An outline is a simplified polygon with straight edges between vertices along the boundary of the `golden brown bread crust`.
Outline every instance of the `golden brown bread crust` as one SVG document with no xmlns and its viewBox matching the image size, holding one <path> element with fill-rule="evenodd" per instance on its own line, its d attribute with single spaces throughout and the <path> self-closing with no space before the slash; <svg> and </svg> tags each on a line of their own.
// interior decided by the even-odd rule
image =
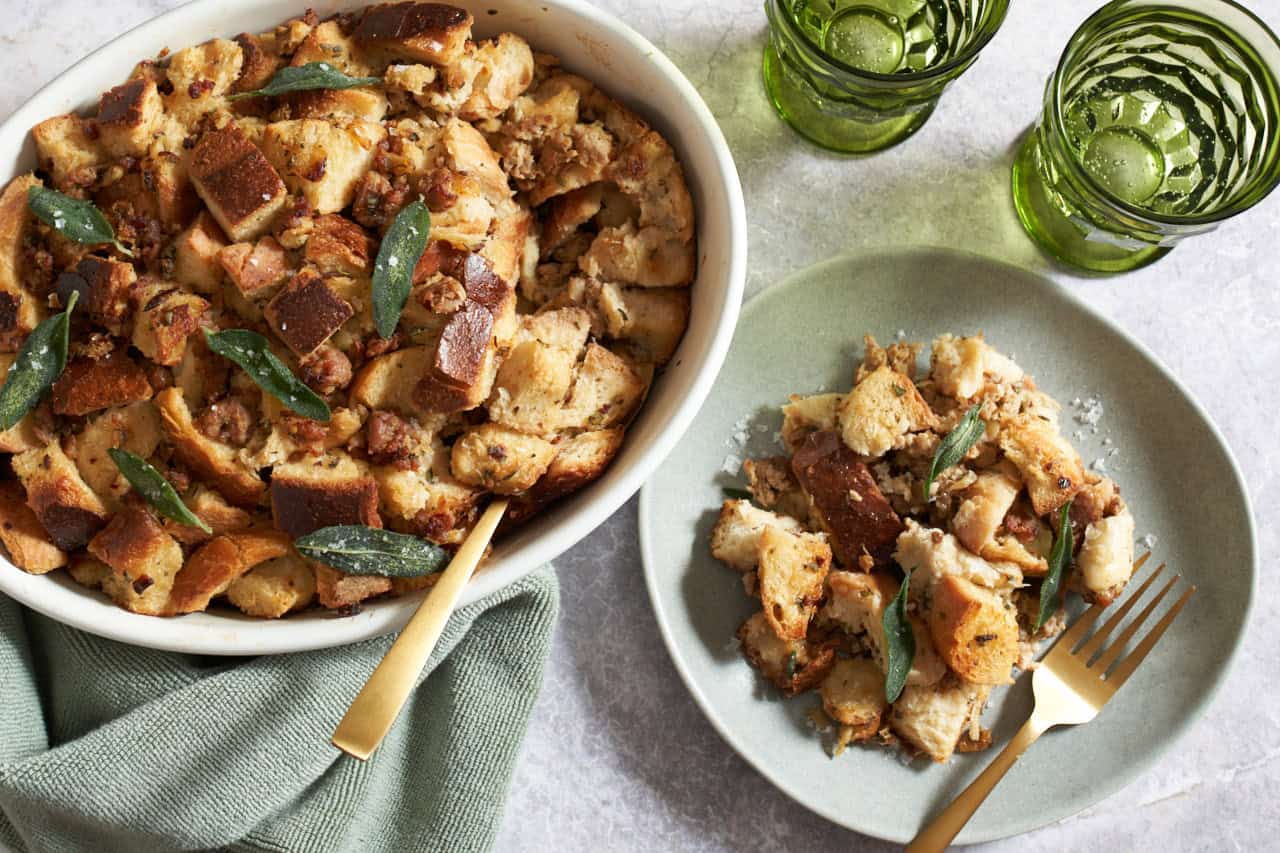
<svg viewBox="0 0 1280 853">
<path fill-rule="evenodd" d="M 232 582 L 259 564 L 289 552 L 289 537 L 280 531 L 270 528 L 256 528 L 217 536 L 191 554 L 175 578 L 170 598 L 170 607 L 175 614 L 201 611 L 207 608 L 212 598 L 223 593 Z"/>
<path fill-rule="evenodd" d="M 315 269 L 303 268 L 270 302 L 264 312 L 273 329 L 292 351 L 300 357 L 308 355 L 316 350 L 354 314 L 352 306 L 338 295 Z"/>
<path fill-rule="evenodd" d="M 198 192 L 221 227 L 233 240 L 244 241 L 258 236 L 287 200 L 286 188 L 280 176 L 257 147 L 246 137 L 233 121 L 221 129 L 207 132 L 193 149 L 189 166 L 192 181 Z"/>
<path fill-rule="evenodd" d="M 323 527 L 338 525 L 362 525 L 381 528 L 382 524 L 378 509 L 379 498 L 377 482 L 371 477 L 343 478 L 319 476 L 299 476 L 281 473 L 273 475 L 271 482 L 271 500 L 273 516 L 276 526 L 296 539 Z"/>
<path fill-rule="evenodd" d="M 170 388 L 160 392 L 154 399 L 160 410 L 163 428 L 173 447 L 175 456 L 199 476 L 207 480 L 233 504 L 246 507 L 255 507 L 266 490 L 266 485 L 257 474 L 238 461 L 230 447 L 211 440 L 195 429 L 190 410 L 179 388 Z"/>
<path fill-rule="evenodd" d="M 152 398 L 153 392 L 144 370 L 124 349 L 116 349 L 101 359 L 80 358 L 70 361 L 52 389 L 51 398 L 53 409 L 58 414 L 77 416 Z"/>
<path fill-rule="evenodd" d="M 130 504 L 112 517 L 111 521 L 92 539 L 88 546 L 89 553 L 111 566 L 115 571 L 137 577 L 146 574 L 150 563 L 155 557 L 158 549 L 171 539 L 149 510 Z"/>
<path fill-rule="evenodd" d="M 315 573 L 317 597 L 321 605 L 329 609 L 350 610 L 366 599 L 385 593 L 392 589 L 392 580 L 388 577 L 348 575 L 319 563 L 313 563 Z"/>
<path fill-rule="evenodd" d="M 470 13 L 457 7 L 438 3 L 387 3 L 367 7 L 353 33 L 353 40 L 365 47 L 383 51 L 390 56 L 446 66 L 460 55 L 470 32 L 473 20 Z"/>
<path fill-rule="evenodd" d="M 373 241 L 359 225 L 338 214 L 326 214 L 316 219 L 305 248 L 305 259 L 316 267 L 321 273 L 354 276 L 368 275 L 371 270 L 371 259 L 374 255 Z"/>
<path fill-rule="evenodd" d="M 28 174 L 12 179 L 0 195 L 0 349 L 16 350 L 22 338 L 37 325 L 43 314 L 39 302 L 28 290 L 24 280 L 23 243 L 33 219 L 28 210 L 27 199 L 29 188 L 41 184 L 33 175 Z"/>
<path fill-rule="evenodd" d="M 15 482 L 0 483 L 0 539 L 10 560 L 21 569 L 34 574 L 43 574 L 67 564 L 69 556 L 52 542 L 36 515 L 26 503 L 22 488 Z"/>
<path fill-rule="evenodd" d="M 71 551 L 83 546 L 107 523 L 107 509 L 101 500 L 84 482 L 74 464 L 56 441 L 45 447 L 29 450 L 13 456 L 13 467 L 26 491 L 28 503 L 54 543 L 62 550 Z"/>
<path fill-rule="evenodd" d="M 939 580 L 932 588 L 927 618 L 936 649 L 952 671 L 965 681 L 981 684 L 1001 684 L 1011 681 L 1011 669 L 1018 657 L 1018 630 L 1015 611 L 997 596 L 965 579 L 949 575 Z"/>
<path fill-rule="evenodd" d="M 903 529 L 901 521 L 880 490 L 870 472 L 834 431 L 820 431 L 810 435 L 792 457 L 792 471 L 811 501 L 830 538 L 831 546 L 840 564 L 849 569 L 857 569 L 861 555 L 868 554 L 879 564 L 887 563 L 897 536 Z"/>
<path fill-rule="evenodd" d="M 137 278 L 134 268 L 130 264 L 89 255 L 81 259 L 74 269 L 62 272 L 54 284 L 63 306 L 68 304 L 72 291 L 79 294 L 77 310 L 85 312 L 93 322 L 114 334 L 121 334 L 130 313 L 130 292 Z"/>
</svg>

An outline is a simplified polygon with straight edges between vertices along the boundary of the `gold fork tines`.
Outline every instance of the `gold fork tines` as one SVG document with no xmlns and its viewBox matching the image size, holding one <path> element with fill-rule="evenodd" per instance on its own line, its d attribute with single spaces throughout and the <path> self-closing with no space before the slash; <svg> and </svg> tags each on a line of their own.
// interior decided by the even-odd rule
<svg viewBox="0 0 1280 853">
<path fill-rule="evenodd" d="M 1054 726 L 1090 722 L 1144 660 L 1195 592 L 1196 586 L 1187 588 L 1156 624 L 1127 655 L 1122 655 L 1147 621 L 1181 580 L 1180 574 L 1171 578 L 1109 645 L 1108 640 L 1166 569 L 1161 563 L 1091 637 L 1089 633 L 1108 606 L 1095 603 L 1063 632 L 1035 671 L 1032 682 L 1035 699 L 1034 712 L 1014 738 L 973 783 L 906 848 L 907 853 L 931 853 L 944 850 L 1022 753 L 1045 731 Z M 1134 563 L 1135 576 L 1150 555 L 1145 554 Z"/>
</svg>

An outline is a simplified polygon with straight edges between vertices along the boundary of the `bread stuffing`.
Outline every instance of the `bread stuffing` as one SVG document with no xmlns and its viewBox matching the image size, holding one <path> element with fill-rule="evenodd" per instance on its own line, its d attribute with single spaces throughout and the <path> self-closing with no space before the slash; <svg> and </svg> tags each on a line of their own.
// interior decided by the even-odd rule
<svg viewBox="0 0 1280 853">
<path fill-rule="evenodd" d="M 19 569 L 38 574 L 62 570 L 133 612 L 164 617 L 228 606 L 254 617 L 279 618 L 316 605 L 349 615 L 371 598 L 429 586 L 435 577 L 348 570 L 303 553 L 294 543 L 321 530 L 349 527 L 416 537 L 446 554 L 457 547 L 495 494 L 511 498 L 507 525 L 516 526 L 600 477 L 615 458 L 656 374 L 673 358 L 687 325 L 695 270 L 694 209 L 680 163 L 668 142 L 630 109 L 513 32 L 477 39 L 472 12 L 442 3 L 381 3 L 322 19 L 312 10 L 273 29 L 163 51 L 102 95 L 96 109 L 47 118 L 31 130 L 38 166 L 0 191 L 0 366 L 32 380 L 0 393 L 0 453 L 7 459 L 0 495 L 2 553 Z M 761 571 L 769 596 L 804 595 L 805 605 L 786 604 L 760 627 L 802 638 L 823 586 L 799 581 L 791 561 L 830 562 L 825 534 L 775 524 Z M 64 365 L 50 375 L 50 341 L 60 322 L 69 326 Z M 1095 562 L 1116 550 L 1114 529 L 1090 540 Z"/>
<path fill-rule="evenodd" d="M 710 536 L 712 556 L 743 575 L 743 589 L 760 605 L 736 635 L 747 661 L 787 697 L 815 689 L 837 753 L 853 742 L 898 746 L 942 763 L 958 751 L 975 751 L 991 744 L 980 718 L 992 689 L 1012 682 L 1016 666 L 1032 659 L 1037 644 L 1062 630 L 1063 588 L 1095 603 L 1108 603 L 1121 594 L 1133 571 L 1135 522 L 1114 481 L 1086 468 L 1058 425 L 1059 405 L 1037 388 L 1034 379 L 979 336 L 942 336 L 933 341 L 928 370 L 917 367 L 924 345 L 902 342 L 883 348 L 869 335 L 849 392 L 792 397 L 782 408 L 781 440 L 788 453 L 743 462 L 748 495 L 725 500 Z"/>
</svg>

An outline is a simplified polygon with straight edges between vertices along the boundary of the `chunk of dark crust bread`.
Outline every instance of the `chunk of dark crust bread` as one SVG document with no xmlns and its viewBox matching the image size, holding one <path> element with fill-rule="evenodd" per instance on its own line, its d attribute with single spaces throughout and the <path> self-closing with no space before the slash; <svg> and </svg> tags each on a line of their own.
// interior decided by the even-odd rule
<svg viewBox="0 0 1280 853">
<path fill-rule="evenodd" d="M 317 349 L 353 315 L 354 309 L 334 291 L 314 269 L 306 268 L 295 275 L 285 287 L 270 302 L 264 312 L 267 319 L 276 333 L 294 353 L 301 357 L 309 355 Z"/>
<path fill-rule="evenodd" d="M 78 416 L 151 398 L 154 393 L 144 370 L 124 349 L 118 349 L 101 359 L 79 358 L 70 361 L 52 389 L 51 398 L 54 412 L 61 415 Z"/>
<path fill-rule="evenodd" d="M 336 525 L 359 525 L 381 528 L 382 524 L 378 509 L 379 497 L 377 481 L 370 477 L 326 479 L 326 471 L 321 467 L 305 471 L 299 466 L 289 466 L 289 472 L 279 469 L 273 474 L 270 487 L 273 515 L 276 526 L 295 539 L 324 527 Z"/>
<path fill-rule="evenodd" d="M 220 129 L 205 133 L 192 151 L 189 170 L 193 184 L 224 232 L 236 242 L 250 241 L 266 231 L 277 213 L 288 201 L 287 191 L 282 179 L 263 154 L 233 122 Z"/>
<path fill-rule="evenodd" d="M 868 468 L 834 431 L 820 431 L 810 435 L 792 457 L 792 469 L 803 490 L 811 499 L 840 564 L 856 571 L 862 554 L 869 554 L 877 565 L 889 562 L 895 541 L 903 529 L 902 522 L 880 490 Z"/>
<path fill-rule="evenodd" d="M 84 312 L 93 323 L 117 335 L 123 333 L 130 310 L 130 290 L 138 278 L 131 264 L 87 255 L 79 261 L 73 269 L 63 271 L 56 280 L 55 288 L 63 305 L 68 304 L 72 292 L 79 293 L 77 313 Z"/>
<path fill-rule="evenodd" d="M 472 15 L 465 10 L 452 5 L 433 3 L 388 3 L 367 7 L 353 33 L 353 39 L 362 46 L 389 58 L 447 65 L 461 55 L 473 23 Z"/>
</svg>

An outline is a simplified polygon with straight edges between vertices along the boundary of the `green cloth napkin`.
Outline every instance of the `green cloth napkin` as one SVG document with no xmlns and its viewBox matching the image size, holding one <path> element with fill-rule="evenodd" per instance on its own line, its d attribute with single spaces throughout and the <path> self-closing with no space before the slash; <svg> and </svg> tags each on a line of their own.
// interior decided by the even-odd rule
<svg viewBox="0 0 1280 853">
<path fill-rule="evenodd" d="M 546 567 L 454 615 L 434 651 L 425 676 L 378 752 L 365 764 L 340 753 L 329 743 L 334 727 L 392 640 L 388 637 L 316 652 L 242 659 L 196 657 L 135 648 L 67 628 L 0 595 L 0 842 L 19 851 L 157 851 L 219 848 L 280 851 L 468 851 L 485 849 L 492 843 L 516 758 L 541 681 L 558 607 L 558 588 L 552 568 Z"/>
</svg>

